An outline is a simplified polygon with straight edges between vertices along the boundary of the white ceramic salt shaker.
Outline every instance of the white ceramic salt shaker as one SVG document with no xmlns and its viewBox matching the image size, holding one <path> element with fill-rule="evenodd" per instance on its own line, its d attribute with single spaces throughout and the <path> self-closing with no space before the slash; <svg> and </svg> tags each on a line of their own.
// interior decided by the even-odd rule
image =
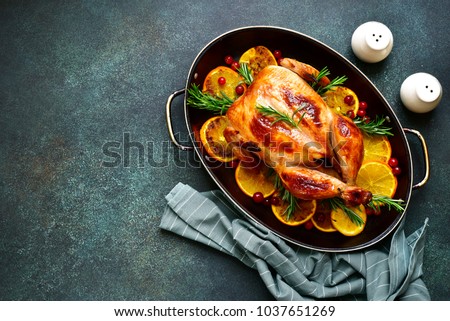
<svg viewBox="0 0 450 321">
<path fill-rule="evenodd" d="M 359 26 L 353 33 L 351 41 L 351 46 L 354 53 L 360 60 L 369 63 L 376 63 L 386 58 L 391 52 L 393 45 L 393 35 L 389 28 L 385 25 L 379 22 L 373 21 L 369 21 Z"/>
<path fill-rule="evenodd" d="M 422 72 L 418 72 L 407 77 L 403 82 L 400 89 L 400 97 L 405 107 L 414 112 L 419 113 L 425 113 L 434 109 L 440 103 L 442 96 L 442 87 L 439 81 L 435 77 L 430 74 Z"/>
</svg>

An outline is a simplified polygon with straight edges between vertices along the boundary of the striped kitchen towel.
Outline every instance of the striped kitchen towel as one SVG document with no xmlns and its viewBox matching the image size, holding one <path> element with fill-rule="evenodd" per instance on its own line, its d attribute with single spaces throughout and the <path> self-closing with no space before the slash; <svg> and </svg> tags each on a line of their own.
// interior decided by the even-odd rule
<svg viewBox="0 0 450 321">
<path fill-rule="evenodd" d="M 201 193 L 186 185 L 179 182 L 166 197 L 167 205 L 159 227 L 182 236 L 205 244 L 235 257 L 250 267 L 257 270 L 270 293 L 278 300 L 354 299 L 373 300 L 430 300 L 429 293 L 422 279 L 422 268 L 425 232 L 427 224 L 427 219 L 422 227 L 409 236 L 405 236 L 402 226 L 397 229 L 390 242 L 357 252 L 341 253 L 326 253 L 307 249 L 287 243 L 263 227 L 242 218 L 230 204 L 221 191 L 217 190 Z"/>
</svg>

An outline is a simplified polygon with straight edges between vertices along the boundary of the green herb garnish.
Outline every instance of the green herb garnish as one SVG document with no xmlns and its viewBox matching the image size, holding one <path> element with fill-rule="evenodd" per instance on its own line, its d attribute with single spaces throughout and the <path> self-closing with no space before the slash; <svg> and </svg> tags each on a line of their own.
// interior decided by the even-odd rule
<svg viewBox="0 0 450 321">
<path fill-rule="evenodd" d="M 253 81 L 253 77 L 250 70 L 249 69 L 247 64 L 245 63 L 241 64 L 240 63 L 240 68 L 238 68 L 238 72 L 244 79 L 245 84 L 250 85 Z"/>
<path fill-rule="evenodd" d="M 324 94 L 333 87 L 340 86 L 348 79 L 346 76 L 341 76 L 334 79 L 330 81 L 329 85 L 323 86 L 319 85 L 320 80 L 324 77 L 330 75 L 330 73 L 327 67 L 324 67 L 316 76 L 312 76 L 313 80 L 311 87 L 316 90 L 316 91 L 319 95 L 323 95 Z"/>
<path fill-rule="evenodd" d="M 366 122 L 363 118 L 359 117 L 354 118 L 353 121 L 358 127 L 358 128 L 366 134 L 370 136 L 371 135 L 382 135 L 393 136 L 393 133 L 391 132 L 392 128 L 383 125 L 384 123 L 387 119 L 386 117 L 380 117 L 377 115 L 375 119 L 368 122 Z"/>
<path fill-rule="evenodd" d="M 328 201 L 332 210 L 341 209 L 349 218 L 354 224 L 360 226 L 364 225 L 364 220 L 354 211 L 346 205 L 344 203 L 342 199 L 338 198 L 334 197 L 336 198 L 330 198 L 323 201 Z"/>
<path fill-rule="evenodd" d="M 187 104 L 192 107 L 199 109 L 207 110 L 215 113 L 219 113 L 221 115 L 226 112 L 233 102 L 233 100 L 223 94 L 223 97 L 215 97 L 207 93 L 203 93 L 196 84 L 192 84 L 190 89 L 189 87 L 188 92 Z"/>
<path fill-rule="evenodd" d="M 379 195 L 372 195 L 372 200 L 366 205 L 376 211 L 379 211 L 381 206 L 387 206 L 389 210 L 393 209 L 400 213 L 404 211 L 405 209 L 405 202 L 401 199 L 393 199 L 385 196 Z"/>
<path fill-rule="evenodd" d="M 259 105 L 256 107 L 258 111 L 262 113 L 265 117 L 266 116 L 274 117 L 274 121 L 272 121 L 271 126 L 280 121 L 282 121 L 288 124 L 293 127 L 298 128 L 299 128 L 299 124 L 305 115 L 306 112 L 303 112 L 300 118 L 297 122 L 294 119 L 295 115 L 301 111 L 305 106 L 306 105 L 302 104 L 290 115 L 278 111 L 272 107 Z"/>
<path fill-rule="evenodd" d="M 279 176 L 279 175 L 274 172 L 276 176 L 275 181 L 275 188 L 277 191 L 281 200 L 286 203 L 287 203 L 287 207 L 286 208 L 282 214 L 286 216 L 286 221 L 290 221 L 298 206 L 297 199 L 291 194 L 289 190 L 286 189 L 283 185 Z"/>
</svg>

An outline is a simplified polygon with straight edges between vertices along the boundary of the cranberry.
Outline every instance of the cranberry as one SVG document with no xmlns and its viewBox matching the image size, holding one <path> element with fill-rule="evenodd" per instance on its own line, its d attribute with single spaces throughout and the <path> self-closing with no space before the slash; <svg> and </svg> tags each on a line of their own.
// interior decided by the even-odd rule
<svg viewBox="0 0 450 321">
<path fill-rule="evenodd" d="M 354 101 L 354 100 L 353 96 L 349 95 L 347 95 L 346 97 L 345 95 L 344 102 L 344 103 L 350 106 L 351 105 L 353 105 Z"/>
<path fill-rule="evenodd" d="M 267 199 L 266 197 L 263 201 L 263 205 L 268 206 L 272 205 L 271 204 L 271 200 L 269 196 Z"/>
<path fill-rule="evenodd" d="M 227 65 L 231 65 L 234 61 L 233 57 L 229 55 L 228 54 L 225 58 L 225 62 Z"/>
<path fill-rule="evenodd" d="M 270 199 L 272 205 L 277 206 L 280 204 L 280 198 L 276 196 L 272 196 Z"/>
<path fill-rule="evenodd" d="M 224 77 L 219 77 L 218 80 L 218 84 L 222 86 L 226 84 L 226 78 Z"/>
<path fill-rule="evenodd" d="M 367 104 L 368 103 L 364 101 L 360 101 L 359 105 L 359 109 L 361 109 L 366 110 L 368 106 Z"/>
<path fill-rule="evenodd" d="M 399 176 L 401 173 L 402 172 L 400 167 L 397 166 L 392 168 L 392 172 L 395 176 Z"/>
<path fill-rule="evenodd" d="M 355 117 L 355 114 L 353 110 L 351 110 L 347 112 L 347 116 L 352 119 L 356 118 Z"/>
<path fill-rule="evenodd" d="M 239 86 L 236 86 L 235 90 L 236 94 L 240 96 L 241 95 L 243 94 L 245 89 L 244 88 L 242 85 L 237 85 Z"/>
<path fill-rule="evenodd" d="M 392 157 L 392 159 L 391 157 L 388 161 L 388 165 L 393 168 L 398 166 L 398 163 L 399 165 L 398 159 Z"/>
<path fill-rule="evenodd" d="M 236 71 L 240 68 L 240 65 L 238 61 L 233 61 L 231 65 L 231 68 Z"/>
<path fill-rule="evenodd" d="M 357 116 L 362 117 L 364 117 L 366 114 L 366 110 L 362 109 L 359 109 L 357 112 Z"/>
<path fill-rule="evenodd" d="M 364 116 L 362 120 L 367 124 L 368 123 L 371 121 L 370 117 L 366 115 L 367 116 Z"/>
<path fill-rule="evenodd" d="M 263 194 L 261 192 L 257 192 L 255 193 L 254 193 L 252 198 L 255 203 L 262 203 L 264 200 L 265 199 Z"/>
<path fill-rule="evenodd" d="M 308 221 L 304 223 L 304 225 L 305 229 L 310 230 L 314 227 L 314 225 L 311 220 L 308 220 Z"/>
<path fill-rule="evenodd" d="M 276 59 L 278 59 L 282 58 L 282 54 L 280 50 L 275 50 L 274 49 L 273 54 Z"/>
</svg>

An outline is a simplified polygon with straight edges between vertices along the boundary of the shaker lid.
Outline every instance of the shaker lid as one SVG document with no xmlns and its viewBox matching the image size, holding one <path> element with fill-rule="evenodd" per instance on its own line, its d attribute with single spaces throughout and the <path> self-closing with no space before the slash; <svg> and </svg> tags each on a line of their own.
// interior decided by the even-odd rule
<svg viewBox="0 0 450 321">
<path fill-rule="evenodd" d="M 366 31 L 366 42 L 369 47 L 374 50 L 382 50 L 387 48 L 393 40 L 393 36 L 389 28 L 382 23 L 372 22 Z"/>
<path fill-rule="evenodd" d="M 420 99 L 425 102 L 431 102 L 435 101 L 439 98 L 441 94 L 442 88 L 438 80 L 433 76 L 427 73 L 420 73 L 420 77 L 417 77 L 416 91 L 419 98 Z"/>
</svg>

